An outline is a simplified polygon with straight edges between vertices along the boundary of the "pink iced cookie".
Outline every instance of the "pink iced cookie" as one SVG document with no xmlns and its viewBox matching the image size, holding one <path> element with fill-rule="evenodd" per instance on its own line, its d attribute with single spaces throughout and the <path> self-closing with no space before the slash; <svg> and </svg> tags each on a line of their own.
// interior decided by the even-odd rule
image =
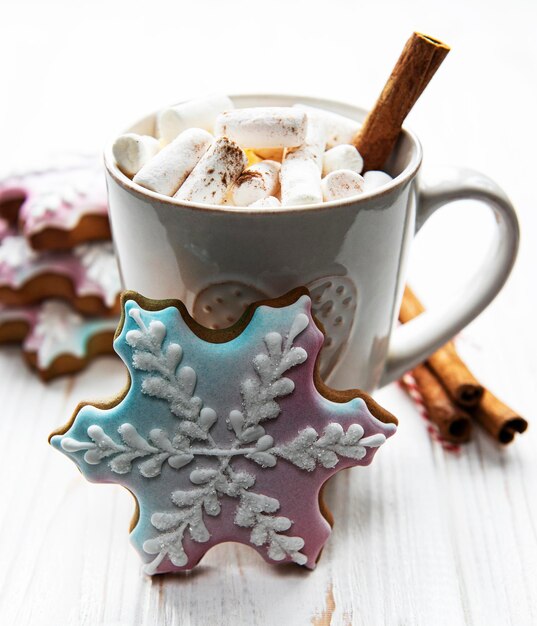
<svg viewBox="0 0 537 626">
<path fill-rule="evenodd" d="M 68 301 L 80 312 L 90 315 L 103 315 L 118 311 L 120 287 L 120 282 L 117 264 L 111 243 L 95 243 L 78 246 L 70 252 L 42 253 L 38 254 L 31 248 L 24 237 L 11 235 L 4 238 L 0 245 L 0 301 L 11 306 L 24 306 L 36 303 L 49 298 L 60 298 Z"/>
<path fill-rule="evenodd" d="M 22 348 L 25 359 L 38 374 L 42 380 L 49 380 L 55 377 L 80 371 L 97 355 L 113 353 L 113 337 L 118 322 L 117 318 L 84 318 L 75 312 L 65 303 L 57 301 L 48 301 L 39 306 L 24 308 L 0 308 L 0 343 L 22 343 Z"/>
<path fill-rule="evenodd" d="M 10 174 L 0 182 L 0 217 L 14 225 L 18 223 L 22 234 L 27 237 L 35 250 L 66 250 L 82 243 L 110 239 L 105 182 L 103 170 L 99 161 L 95 159 L 80 158 L 63 162 L 59 162 L 57 166 Z"/>
<path fill-rule="evenodd" d="M 360 390 L 337 392 L 322 385 L 315 365 L 324 339 L 312 316 L 310 296 L 302 287 L 280 298 L 251 305 L 239 324 L 227 330 L 209 330 L 194 322 L 181 302 L 148 300 L 131 291 L 123 295 L 124 314 L 114 348 L 128 367 L 131 387 L 112 403 L 79 408 L 68 425 L 51 436 L 52 445 L 70 457 L 91 482 L 115 482 L 131 490 L 139 504 L 130 535 L 150 574 L 192 569 L 212 546 L 229 540 L 249 545 L 270 563 L 295 563 L 313 569 L 330 532 L 329 513 L 319 497 L 324 483 L 339 470 L 358 465 L 369 465 L 376 451 L 396 429 L 396 419 Z"/>
</svg>

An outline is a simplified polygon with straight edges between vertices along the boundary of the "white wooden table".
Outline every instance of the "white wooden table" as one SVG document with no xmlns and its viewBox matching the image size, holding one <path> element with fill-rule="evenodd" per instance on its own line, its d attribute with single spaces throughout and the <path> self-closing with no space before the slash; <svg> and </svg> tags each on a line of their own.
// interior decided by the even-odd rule
<svg viewBox="0 0 537 626">
<path fill-rule="evenodd" d="M 228 544 L 214 548 L 192 574 L 146 578 L 126 536 L 134 501 L 121 488 L 87 484 L 69 461 L 47 446 L 47 434 L 66 420 L 79 400 L 104 398 L 122 388 L 126 374 L 116 358 L 103 358 L 78 377 L 43 385 L 23 367 L 17 349 L 0 350 L 0 623 L 4 625 L 272 625 L 483 624 L 523 626 L 537 623 L 537 435 L 534 427 L 507 449 L 500 449 L 480 432 L 457 456 L 431 441 L 414 406 L 396 385 L 380 391 L 376 398 L 400 417 L 400 429 L 370 467 L 340 474 L 333 480 L 327 497 L 337 524 L 315 572 L 267 566 L 250 548 Z M 454 163 L 482 169 L 505 187 L 519 210 L 523 234 L 521 253 L 511 280 L 498 299 L 459 339 L 460 350 L 482 381 L 530 419 L 536 415 L 537 348 L 535 274 L 537 263 L 537 219 L 534 158 L 537 56 L 534 32 L 535 4 L 524 0 L 505 3 L 457 0 L 440 5 L 414 0 L 408 3 L 302 2 L 273 1 L 268 5 L 243 1 L 182 3 L 157 1 L 33 2 L 4 2 L 1 46 L 3 94 L 0 103 L 0 167 L 33 155 L 66 150 L 97 150 L 116 129 L 145 112 L 187 95 L 213 91 L 297 91 L 371 104 L 408 34 L 418 28 L 447 41 L 455 48 L 409 121 L 424 143 L 427 164 Z M 452 296 L 460 279 L 483 253 L 490 226 L 483 212 L 466 203 L 434 219 L 416 242 L 410 275 L 428 305 Z"/>
</svg>

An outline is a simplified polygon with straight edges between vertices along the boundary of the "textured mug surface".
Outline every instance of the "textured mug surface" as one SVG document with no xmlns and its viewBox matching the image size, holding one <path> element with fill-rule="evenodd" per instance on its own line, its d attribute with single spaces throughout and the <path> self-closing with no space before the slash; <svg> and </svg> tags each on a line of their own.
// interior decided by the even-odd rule
<svg viewBox="0 0 537 626">
<path fill-rule="evenodd" d="M 322 376 L 335 388 L 359 387 L 370 391 L 379 385 L 385 365 L 390 336 L 396 317 L 403 286 L 405 264 L 416 226 L 416 174 L 421 164 L 421 148 L 416 136 L 404 130 L 386 169 L 395 178 L 389 185 L 354 199 L 309 206 L 272 209 L 233 207 L 211 207 L 169 199 L 136 186 L 116 168 L 109 146 L 105 155 L 112 230 L 124 286 L 153 299 L 177 298 L 182 300 L 196 319 L 205 326 L 222 328 L 234 323 L 249 302 L 268 297 L 276 297 L 303 284 L 311 289 L 315 313 L 326 330 L 326 341 L 320 362 Z M 321 107 L 361 121 L 367 112 L 356 107 L 327 100 L 293 96 L 255 95 L 231 97 L 237 106 L 285 106 L 298 102 Z M 154 134 L 155 118 L 153 114 L 129 128 L 129 133 Z"/>
</svg>

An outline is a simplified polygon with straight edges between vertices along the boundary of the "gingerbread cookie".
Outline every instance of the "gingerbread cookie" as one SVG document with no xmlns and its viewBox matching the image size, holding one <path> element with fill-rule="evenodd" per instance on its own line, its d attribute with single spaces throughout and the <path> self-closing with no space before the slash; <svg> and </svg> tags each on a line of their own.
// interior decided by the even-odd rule
<svg viewBox="0 0 537 626">
<path fill-rule="evenodd" d="M 90 481 L 119 483 L 134 493 L 138 506 L 130 535 L 150 574 L 192 569 L 212 545 L 231 540 L 251 546 L 270 563 L 293 562 L 313 569 L 332 528 L 319 497 L 322 486 L 336 471 L 352 466 L 369 464 L 379 446 L 396 431 L 396 419 L 361 391 L 336 392 L 323 385 L 315 366 L 324 338 L 311 313 L 311 299 L 303 287 L 278 299 L 253 304 L 233 328 L 212 331 L 197 324 L 179 301 L 151 301 L 129 291 L 122 296 L 123 314 L 114 347 L 130 371 L 130 384 L 121 397 L 107 405 L 81 405 L 68 425 L 50 437 L 53 446 L 70 457 Z"/>
<path fill-rule="evenodd" d="M 104 315 L 119 311 L 120 280 L 116 261 L 111 243 L 96 243 L 79 246 L 69 253 L 46 253 L 38 254 L 30 247 L 24 236 L 6 236 L 2 241 L 0 247 L 0 301 L 11 306 L 24 306 L 37 303 L 47 298 L 60 298 L 68 301 L 80 312 L 90 315 Z"/>
<path fill-rule="evenodd" d="M 97 355 L 113 353 L 113 338 L 118 322 L 117 318 L 83 318 L 63 302 L 55 301 L 48 301 L 39 307 L 21 308 L 0 308 L 0 343 L 21 343 L 25 360 L 38 374 L 42 380 L 47 381 L 55 377 L 80 371 Z"/>
<path fill-rule="evenodd" d="M 12 173 L 0 182 L 0 217 L 14 225 L 18 222 L 21 233 L 28 239 L 35 250 L 67 250 L 81 244 L 110 238 L 105 181 L 102 166 L 99 160 L 79 158 L 56 166 L 29 171 Z"/>
</svg>

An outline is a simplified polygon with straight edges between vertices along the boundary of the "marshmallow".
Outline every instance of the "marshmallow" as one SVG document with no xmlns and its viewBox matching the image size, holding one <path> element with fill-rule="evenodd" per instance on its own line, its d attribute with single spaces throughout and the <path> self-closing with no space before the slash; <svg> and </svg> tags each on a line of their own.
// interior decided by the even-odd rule
<svg viewBox="0 0 537 626">
<path fill-rule="evenodd" d="M 171 143 L 154 156 L 134 177 L 134 182 L 152 191 L 172 197 L 191 172 L 212 143 L 213 137 L 207 131 L 197 128 L 192 128 L 183 132 Z"/>
<path fill-rule="evenodd" d="M 228 188 L 242 173 L 247 163 L 247 158 L 244 152 L 237 144 L 225 137 L 221 137 L 216 140 L 199 162 L 175 195 L 175 197 L 181 200 L 210 204 L 221 204 L 225 201 Z"/>
<path fill-rule="evenodd" d="M 347 144 L 341 144 L 326 151 L 323 158 L 323 177 L 333 171 L 344 169 L 355 171 L 356 173 L 360 174 L 363 168 L 363 159 L 358 151 L 353 145 Z"/>
<path fill-rule="evenodd" d="M 301 104 L 296 104 L 295 107 L 306 112 L 309 117 L 313 114 L 319 115 L 324 122 L 326 131 L 326 147 L 329 149 L 341 144 L 352 144 L 355 136 L 360 128 L 360 124 L 353 119 L 322 109 Z"/>
<path fill-rule="evenodd" d="M 280 163 L 267 160 L 253 165 L 244 171 L 235 182 L 231 192 L 233 201 L 236 206 L 249 206 L 257 201 L 277 194 L 280 185 L 279 181 Z"/>
<path fill-rule="evenodd" d="M 360 195 L 363 192 L 364 186 L 364 178 L 352 170 L 341 169 L 330 173 L 322 180 L 321 185 L 324 202 Z"/>
<path fill-rule="evenodd" d="M 318 203 L 322 201 L 321 180 L 322 158 L 325 146 L 325 130 L 323 121 L 316 115 L 309 117 L 307 135 L 304 144 L 298 148 L 286 150 L 280 173 L 282 206 L 295 206 L 313 203 Z"/>
<path fill-rule="evenodd" d="M 169 143 L 185 130 L 192 127 L 201 128 L 209 132 L 213 132 L 215 120 L 220 113 L 234 108 L 233 103 L 229 97 L 225 95 L 213 95 L 208 97 L 188 101 L 161 111 L 158 116 L 157 121 L 158 134 L 164 146 Z"/>
<path fill-rule="evenodd" d="M 270 197 L 262 198 L 251 204 L 249 207 L 262 208 L 277 208 L 281 207 L 281 203 L 277 198 L 273 196 L 268 196 Z"/>
<path fill-rule="evenodd" d="M 383 186 L 387 184 L 394 179 L 385 172 L 378 170 L 370 170 L 364 174 L 364 191 L 368 192 Z"/>
<path fill-rule="evenodd" d="M 112 149 L 114 157 L 119 168 L 124 174 L 130 177 L 134 176 L 158 151 L 160 146 L 158 140 L 153 137 L 146 135 L 138 135 L 134 133 L 128 133 L 117 138 L 113 145 Z"/>
<path fill-rule="evenodd" d="M 256 107 L 232 110 L 218 115 L 215 126 L 215 135 L 220 136 L 225 136 L 247 148 L 255 149 L 285 147 L 295 147 L 301 145 L 305 139 L 307 126 L 307 118 L 304 112 L 291 107 Z"/>
</svg>

